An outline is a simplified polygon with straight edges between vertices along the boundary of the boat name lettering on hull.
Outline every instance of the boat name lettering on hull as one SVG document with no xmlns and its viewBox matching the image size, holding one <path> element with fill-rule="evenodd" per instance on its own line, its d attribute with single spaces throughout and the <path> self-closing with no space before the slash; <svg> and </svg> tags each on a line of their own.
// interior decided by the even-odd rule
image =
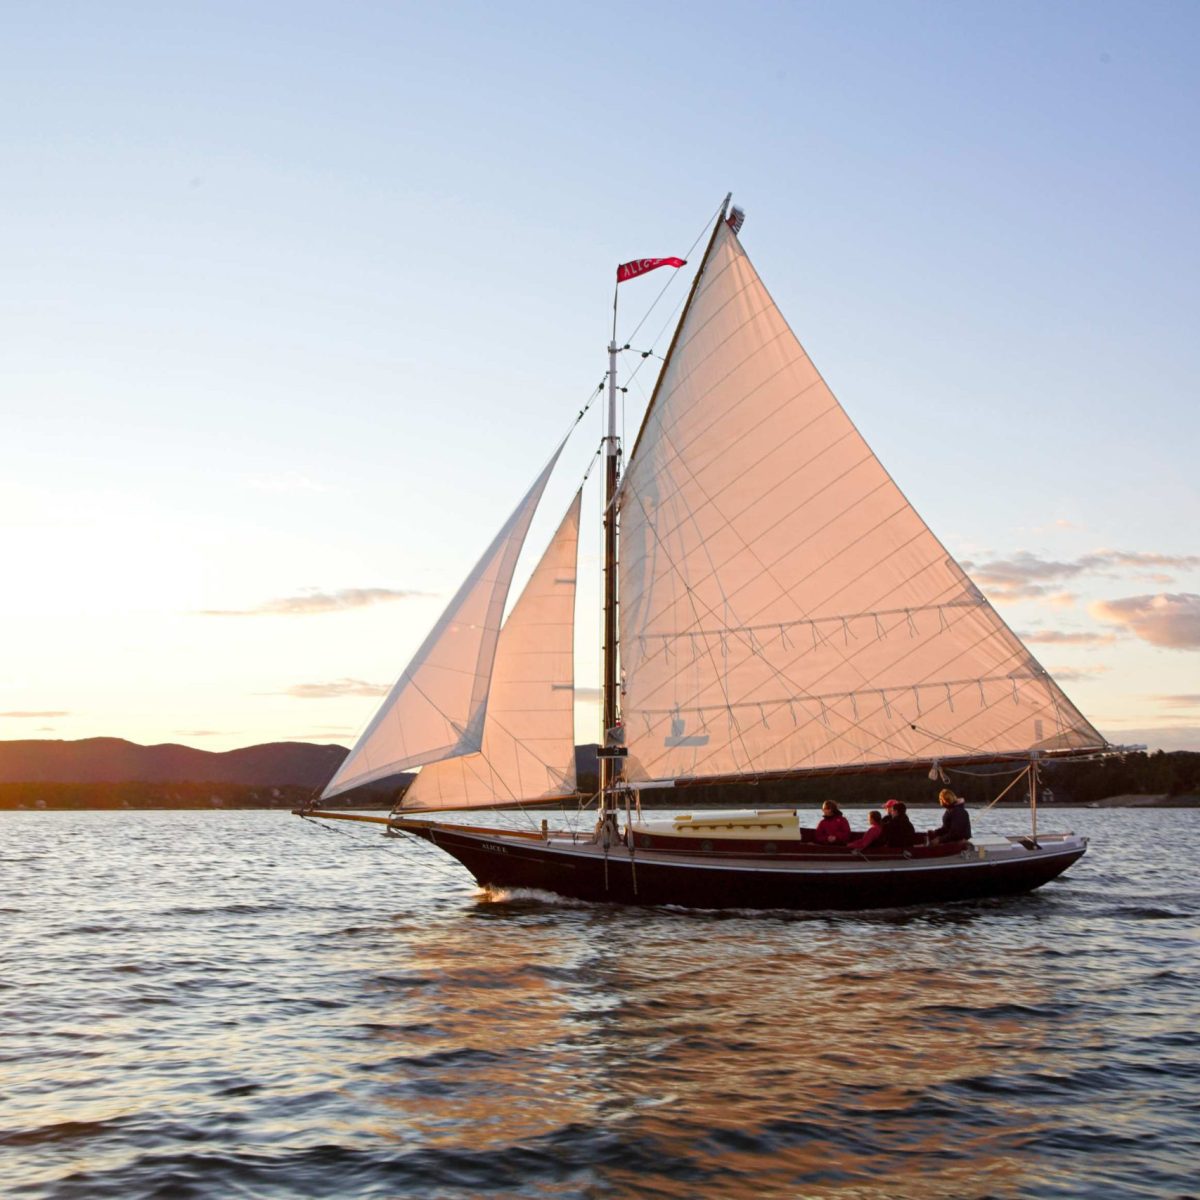
<svg viewBox="0 0 1200 1200">
<path fill-rule="evenodd" d="M 482 841 L 480 845 L 482 849 L 493 852 L 503 854 L 507 854 L 507 848 L 497 843 L 486 841 Z"/>
</svg>

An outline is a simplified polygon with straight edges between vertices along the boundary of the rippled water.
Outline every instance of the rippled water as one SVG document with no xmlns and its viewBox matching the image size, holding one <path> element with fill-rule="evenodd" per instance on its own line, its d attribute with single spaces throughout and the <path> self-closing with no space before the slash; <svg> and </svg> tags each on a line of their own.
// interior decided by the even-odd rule
<svg viewBox="0 0 1200 1200">
<path fill-rule="evenodd" d="M 1200 1194 L 1200 909 L 1195 811 L 1073 811 L 1043 818 L 1093 836 L 1092 852 L 1065 878 L 1030 897 L 871 914 L 726 914 L 581 906 L 535 897 L 482 897 L 462 870 L 427 847 L 355 826 L 320 827 L 272 812 L 18 813 L 1 814 L 0 1187 L 17 1197 L 432 1197 L 505 1196 L 1170 1197 Z M 977 815 L 977 832 L 1021 826 L 1022 815 Z"/>
</svg>

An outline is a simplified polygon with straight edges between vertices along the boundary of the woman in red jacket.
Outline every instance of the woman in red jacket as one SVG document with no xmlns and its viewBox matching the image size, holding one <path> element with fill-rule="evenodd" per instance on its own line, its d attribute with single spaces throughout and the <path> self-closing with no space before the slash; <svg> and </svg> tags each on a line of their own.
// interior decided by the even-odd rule
<svg viewBox="0 0 1200 1200">
<path fill-rule="evenodd" d="M 871 810 L 868 815 L 868 828 L 863 835 L 848 844 L 848 848 L 854 850 L 864 850 L 877 843 L 883 832 L 882 819 L 881 813 L 877 810 Z"/>
<path fill-rule="evenodd" d="M 834 802 L 826 801 L 822 807 L 823 818 L 816 828 L 816 842 L 823 844 L 844 845 L 851 840 L 852 832 L 848 821 Z"/>
</svg>

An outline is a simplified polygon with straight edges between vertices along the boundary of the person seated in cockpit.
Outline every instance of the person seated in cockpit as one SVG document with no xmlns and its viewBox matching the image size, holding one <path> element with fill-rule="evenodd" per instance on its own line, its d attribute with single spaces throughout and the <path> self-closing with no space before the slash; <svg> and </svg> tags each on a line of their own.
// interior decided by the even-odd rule
<svg viewBox="0 0 1200 1200">
<path fill-rule="evenodd" d="M 889 799 L 884 806 L 886 813 L 882 822 L 882 834 L 876 845 L 880 847 L 885 846 L 890 848 L 905 849 L 912 847 L 917 841 L 917 834 L 907 814 L 906 804 L 895 799 Z"/>
<path fill-rule="evenodd" d="M 850 841 L 853 835 L 848 821 L 834 802 L 826 800 L 822 807 L 823 818 L 816 828 L 815 840 L 821 844 L 843 845 Z"/>
<path fill-rule="evenodd" d="M 864 850 L 878 843 L 883 832 L 882 819 L 881 813 L 877 810 L 873 810 L 868 813 L 868 828 L 860 837 L 848 843 L 847 848 L 853 850 Z"/>
<path fill-rule="evenodd" d="M 943 809 L 941 826 L 936 830 L 928 831 L 928 841 L 930 845 L 952 842 L 965 841 L 971 839 L 971 823 L 965 800 L 957 796 L 953 790 L 944 787 L 939 794 L 939 802 Z"/>
</svg>

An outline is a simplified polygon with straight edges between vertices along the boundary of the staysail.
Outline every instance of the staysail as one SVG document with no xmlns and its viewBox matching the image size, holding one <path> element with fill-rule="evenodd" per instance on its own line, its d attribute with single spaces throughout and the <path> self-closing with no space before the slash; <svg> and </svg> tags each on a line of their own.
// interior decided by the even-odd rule
<svg viewBox="0 0 1200 1200">
<path fill-rule="evenodd" d="M 740 776 L 993 754 L 1102 747 L 1106 744 L 1006 625 L 914 510 L 850 421 L 772 301 L 732 230 L 721 221 L 627 470 L 621 495 L 620 634 L 630 778 Z"/>
<path fill-rule="evenodd" d="M 574 708 L 574 618 L 581 495 L 579 491 L 500 632 L 479 752 L 435 762 L 423 767 L 398 806 L 402 812 L 495 806 L 520 800 L 538 801 L 575 793 Z"/>
<path fill-rule="evenodd" d="M 503 612 L 516 563 L 542 492 L 562 449 L 560 445 L 445 610 L 322 795 L 328 798 L 354 787 L 415 766 L 480 749 L 484 717 Z"/>
</svg>

